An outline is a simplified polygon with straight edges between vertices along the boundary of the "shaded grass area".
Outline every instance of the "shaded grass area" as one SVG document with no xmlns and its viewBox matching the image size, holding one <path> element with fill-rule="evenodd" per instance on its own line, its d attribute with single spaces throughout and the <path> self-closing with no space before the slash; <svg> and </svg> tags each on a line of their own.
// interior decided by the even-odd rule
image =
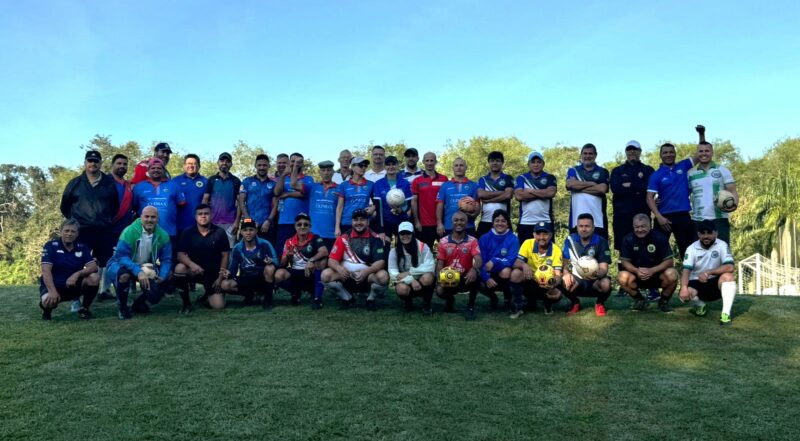
<svg viewBox="0 0 800 441">
<path fill-rule="evenodd" d="M 234 297 L 226 311 L 199 310 L 189 317 L 178 316 L 179 300 L 173 297 L 154 307 L 150 315 L 119 322 L 112 301 L 94 306 L 95 320 L 81 323 L 64 305 L 55 312 L 53 323 L 40 322 L 34 287 L 3 287 L 0 308 L 0 439 L 55 439 L 186 440 L 209 439 L 385 440 L 660 439 L 797 439 L 800 390 L 796 375 L 800 366 L 800 299 L 740 296 L 735 304 L 733 328 L 718 327 L 719 305 L 713 305 L 708 317 L 695 318 L 682 306 L 668 316 L 653 309 L 640 313 L 628 311 L 629 300 L 613 297 L 608 317 L 597 318 L 590 307 L 575 317 L 565 317 L 563 308 L 550 317 L 536 312 L 513 322 L 501 313 L 488 313 L 483 302 L 477 322 L 465 322 L 461 314 L 437 314 L 432 317 L 402 312 L 401 303 L 389 296 L 376 314 L 363 309 L 339 311 L 329 298 L 323 311 L 291 306 L 283 296 L 270 314 L 256 307 L 238 308 Z"/>
</svg>

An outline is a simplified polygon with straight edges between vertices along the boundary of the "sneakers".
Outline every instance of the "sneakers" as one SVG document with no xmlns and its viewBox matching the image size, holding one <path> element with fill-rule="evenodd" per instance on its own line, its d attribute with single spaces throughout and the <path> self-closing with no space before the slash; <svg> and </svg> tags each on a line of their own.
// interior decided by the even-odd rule
<svg viewBox="0 0 800 441">
<path fill-rule="evenodd" d="M 78 310 L 78 314 L 81 320 L 88 320 L 93 318 L 92 314 L 90 310 L 84 307 L 82 307 Z"/>
<path fill-rule="evenodd" d="M 544 306 L 544 314 L 547 315 L 552 315 L 553 313 L 553 309 L 551 304 L 547 303 L 545 303 Z"/>
<path fill-rule="evenodd" d="M 311 305 L 311 309 L 314 310 L 318 310 L 322 308 L 322 304 L 320 300 L 314 300 Z"/>
<path fill-rule="evenodd" d="M 606 316 L 606 310 L 605 305 L 597 303 L 599 304 L 595 304 L 595 315 L 601 317 Z"/>
<path fill-rule="evenodd" d="M 375 300 L 374 299 L 372 300 L 367 300 L 366 303 L 366 309 L 369 311 L 377 311 L 377 304 Z"/>
<path fill-rule="evenodd" d="M 192 313 L 193 309 L 192 305 L 191 304 L 183 306 L 179 313 L 182 315 L 188 315 Z"/>
<path fill-rule="evenodd" d="M 81 308 L 81 304 L 80 300 L 73 300 L 71 303 L 70 311 L 73 313 L 79 312 L 79 311 Z"/>
<path fill-rule="evenodd" d="M 118 310 L 118 316 L 119 320 L 127 320 L 132 318 L 132 315 L 130 309 L 126 306 L 124 307 L 120 307 Z"/>
<path fill-rule="evenodd" d="M 706 305 L 702 305 L 691 309 L 690 310 L 691 313 L 698 317 L 702 317 L 706 315 L 707 313 L 707 309 Z"/>
<path fill-rule="evenodd" d="M 674 310 L 669 304 L 669 300 L 660 300 L 658 304 L 660 311 L 666 313 L 670 313 L 674 311 Z"/>
<path fill-rule="evenodd" d="M 732 325 L 732 320 L 729 314 L 723 313 L 721 313 L 720 318 L 720 326 L 728 326 Z"/>
<path fill-rule="evenodd" d="M 42 320 L 47 321 L 51 321 L 52 319 L 52 309 L 46 309 L 42 308 Z"/>
<path fill-rule="evenodd" d="M 648 290 L 647 298 L 648 300 L 653 301 L 657 300 L 660 298 L 660 294 L 657 288 L 652 288 Z"/>
<path fill-rule="evenodd" d="M 342 310 L 346 310 L 352 308 L 356 306 L 356 299 L 355 297 L 351 297 L 350 299 L 345 301 L 341 301 L 340 308 Z"/>
<path fill-rule="evenodd" d="M 465 314 L 465 320 L 470 321 L 472 321 L 476 319 L 476 314 L 474 308 L 467 308 Z"/>
<path fill-rule="evenodd" d="M 509 318 L 513 320 L 520 318 L 523 314 L 524 316 L 524 309 L 520 308 L 509 315 Z"/>
<path fill-rule="evenodd" d="M 116 299 L 116 297 L 112 295 L 107 291 L 102 291 L 98 296 L 96 301 L 101 302 L 107 300 L 112 300 Z"/>
<path fill-rule="evenodd" d="M 644 311 L 647 307 L 647 300 L 643 298 L 641 298 L 635 300 L 631 308 L 634 311 Z"/>
<path fill-rule="evenodd" d="M 569 311 L 565 314 L 570 315 L 574 315 L 578 313 L 581 309 L 581 305 L 580 303 L 577 303 L 573 304 Z"/>
</svg>

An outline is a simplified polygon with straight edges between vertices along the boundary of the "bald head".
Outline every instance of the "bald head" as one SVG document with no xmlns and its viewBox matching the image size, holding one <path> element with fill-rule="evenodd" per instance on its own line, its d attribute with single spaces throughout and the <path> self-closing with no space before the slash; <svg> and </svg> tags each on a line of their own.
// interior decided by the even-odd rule
<svg viewBox="0 0 800 441">
<path fill-rule="evenodd" d="M 158 223 L 159 215 L 158 211 L 155 207 L 151 206 L 147 206 L 142 210 L 141 219 L 143 229 L 148 233 L 152 233 L 155 229 Z"/>
</svg>

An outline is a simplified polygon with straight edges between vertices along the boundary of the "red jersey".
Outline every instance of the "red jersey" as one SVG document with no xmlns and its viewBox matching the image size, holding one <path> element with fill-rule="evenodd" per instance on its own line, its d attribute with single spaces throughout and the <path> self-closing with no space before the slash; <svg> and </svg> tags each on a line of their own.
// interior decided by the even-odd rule
<svg viewBox="0 0 800 441">
<path fill-rule="evenodd" d="M 440 189 L 443 183 L 448 182 L 448 177 L 437 172 L 435 176 L 431 177 L 424 173 L 418 177 L 413 181 L 411 186 L 412 194 L 417 197 L 418 215 L 420 222 L 422 226 L 437 226 L 436 213 L 437 197 Z"/>
<path fill-rule="evenodd" d="M 451 234 L 439 240 L 437 255 L 437 260 L 442 261 L 445 267 L 451 267 L 462 273 L 469 271 L 473 268 L 473 258 L 480 254 L 480 250 L 478 240 L 474 237 L 467 235 L 459 242 L 454 241 Z"/>
</svg>

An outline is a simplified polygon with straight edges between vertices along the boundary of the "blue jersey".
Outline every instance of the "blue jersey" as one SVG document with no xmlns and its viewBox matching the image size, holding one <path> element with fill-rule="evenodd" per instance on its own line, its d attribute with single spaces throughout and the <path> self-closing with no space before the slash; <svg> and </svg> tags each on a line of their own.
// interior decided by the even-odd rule
<svg viewBox="0 0 800 441">
<path fill-rule="evenodd" d="M 279 210 L 278 223 L 281 225 L 294 225 L 295 217 L 300 213 L 308 213 L 309 209 L 309 201 L 308 196 L 310 187 L 314 184 L 313 177 L 304 175 L 297 178 L 298 184 L 302 184 L 303 188 L 303 196 L 300 198 L 287 198 L 278 200 L 278 212 Z M 284 185 L 284 193 L 297 191 L 290 187 L 291 176 L 285 176 Z"/>
<path fill-rule="evenodd" d="M 479 268 L 481 277 L 484 282 L 490 278 L 492 274 L 496 274 L 506 268 L 512 268 L 519 253 L 520 246 L 517 236 L 512 233 L 510 229 L 504 234 L 497 234 L 493 229 L 480 237 L 479 242 L 479 246 L 484 267 Z M 487 262 L 492 262 L 493 266 L 491 271 L 486 271 L 485 266 Z"/>
<path fill-rule="evenodd" d="M 275 182 L 268 178 L 263 181 L 255 175 L 244 179 L 240 192 L 246 195 L 246 203 L 248 212 L 251 218 L 260 226 L 265 222 L 271 211 L 274 194 Z"/>
<path fill-rule="evenodd" d="M 437 198 L 437 203 L 444 203 L 444 208 L 443 223 L 446 230 L 452 230 L 452 217 L 458 210 L 458 203 L 463 197 L 468 196 L 474 198 L 477 202 L 477 183 L 465 178 L 464 182 L 459 182 L 454 178 L 449 181 L 443 183 L 439 190 Z M 467 229 L 473 227 L 474 221 L 474 217 L 469 217 L 467 225 Z"/>
<path fill-rule="evenodd" d="M 183 195 L 174 181 L 161 182 L 156 185 L 149 181 L 143 181 L 136 184 L 133 189 L 133 208 L 140 217 L 143 209 L 148 206 L 152 206 L 156 208 L 159 214 L 159 225 L 171 236 L 177 236 L 177 207 L 184 204 L 185 200 Z"/>
<path fill-rule="evenodd" d="M 327 186 L 321 183 L 314 183 L 311 187 L 309 193 L 309 215 L 312 220 L 311 231 L 314 235 L 327 239 L 335 239 L 335 218 L 336 208 L 338 201 L 338 185 L 332 182 Z"/>
<path fill-rule="evenodd" d="M 81 270 L 89 263 L 94 260 L 89 247 L 79 242 L 73 243 L 73 248 L 70 252 L 65 248 L 61 238 L 47 242 L 43 247 L 41 259 L 42 264 L 50 264 L 54 283 L 57 287 L 65 285 L 68 278 L 76 272 Z"/>
<path fill-rule="evenodd" d="M 658 196 L 658 203 L 657 208 L 661 214 L 667 214 L 691 211 L 690 201 L 689 196 L 690 192 L 687 172 L 692 168 L 693 164 L 691 159 L 687 158 L 677 163 L 671 168 L 663 164 L 650 177 L 647 189 L 648 193 L 656 193 Z"/>
<path fill-rule="evenodd" d="M 241 182 L 238 177 L 232 174 L 228 174 L 226 178 L 221 177 L 218 173 L 209 178 L 205 193 L 209 195 L 209 204 L 211 207 L 211 221 L 215 224 L 232 224 L 236 222 L 237 212 L 237 201 L 241 186 Z"/>
<path fill-rule="evenodd" d="M 344 225 L 352 225 L 352 213 L 357 209 L 363 209 L 368 207 L 373 194 L 374 183 L 368 180 L 364 179 L 358 185 L 351 180 L 344 182 L 338 186 L 339 192 L 339 197 L 344 199 L 344 207 L 342 213 L 341 223 Z"/>
<path fill-rule="evenodd" d="M 204 176 L 197 174 L 193 178 L 183 174 L 172 179 L 172 180 L 184 197 L 186 203 L 182 206 L 178 207 L 177 222 L 177 228 L 179 232 L 196 224 L 194 213 L 196 207 L 201 204 L 202 200 L 208 181 Z"/>
<path fill-rule="evenodd" d="M 266 264 L 264 260 L 268 256 L 276 265 L 278 261 L 275 250 L 269 242 L 261 238 L 256 237 L 256 245 L 254 249 L 248 250 L 244 243 L 244 239 L 240 240 L 233 248 L 230 254 L 230 260 L 228 269 L 232 276 L 258 276 L 262 274 Z"/>
<path fill-rule="evenodd" d="M 389 223 L 396 225 L 404 221 L 410 221 L 410 217 L 408 214 L 409 204 L 412 197 L 411 185 L 406 179 L 401 177 L 392 183 L 385 177 L 378 180 L 374 185 L 373 192 L 376 197 L 380 198 L 381 202 L 381 211 L 383 218 L 384 224 Z M 386 196 L 389 191 L 396 188 L 402 190 L 405 195 L 406 203 L 403 208 L 403 212 L 399 215 L 394 214 L 386 200 Z"/>
</svg>

